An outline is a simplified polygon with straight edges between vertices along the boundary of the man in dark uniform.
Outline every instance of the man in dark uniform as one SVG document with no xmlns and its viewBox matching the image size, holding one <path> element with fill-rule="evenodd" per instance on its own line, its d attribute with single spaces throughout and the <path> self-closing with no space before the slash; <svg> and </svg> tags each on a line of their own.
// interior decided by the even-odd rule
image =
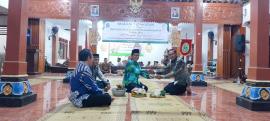
<svg viewBox="0 0 270 121">
<path fill-rule="evenodd" d="M 174 77 L 175 78 L 173 82 L 169 83 L 164 89 L 166 92 L 172 95 L 179 95 L 183 94 L 187 91 L 188 94 L 191 94 L 190 83 L 190 75 L 186 67 L 184 60 L 178 57 L 175 49 L 170 49 L 169 52 L 170 63 L 163 69 L 156 70 L 154 71 L 156 75 L 156 78 L 159 79 Z M 169 72 L 165 73 L 163 72 L 167 70 L 171 70 Z M 158 75 L 161 74 L 163 75 Z"/>
</svg>

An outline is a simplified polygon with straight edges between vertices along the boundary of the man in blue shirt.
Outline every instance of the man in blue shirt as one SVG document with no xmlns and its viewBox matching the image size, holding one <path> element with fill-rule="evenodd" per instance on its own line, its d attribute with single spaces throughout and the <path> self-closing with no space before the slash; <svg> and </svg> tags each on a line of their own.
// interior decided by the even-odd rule
<svg viewBox="0 0 270 121">
<path fill-rule="evenodd" d="M 89 107 L 104 106 L 108 106 L 112 103 L 112 99 L 110 95 L 106 93 L 96 85 L 95 80 L 92 75 L 91 69 L 89 68 L 93 63 L 93 57 L 91 51 L 88 49 L 83 49 L 83 50 L 79 52 L 79 63 L 76 68 L 72 76 L 71 77 L 70 83 L 71 89 L 71 94 L 69 98 L 69 99 L 74 106 L 79 107 Z"/>
</svg>

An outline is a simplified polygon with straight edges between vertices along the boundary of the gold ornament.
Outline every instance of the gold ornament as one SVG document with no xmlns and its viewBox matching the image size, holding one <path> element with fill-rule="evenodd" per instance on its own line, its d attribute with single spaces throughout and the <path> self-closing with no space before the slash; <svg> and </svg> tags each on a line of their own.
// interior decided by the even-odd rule
<svg viewBox="0 0 270 121">
<path fill-rule="evenodd" d="M 180 38 L 180 33 L 175 26 L 174 28 L 173 26 L 171 36 L 172 47 L 179 47 L 181 39 Z"/>
<path fill-rule="evenodd" d="M 90 45 L 97 45 L 98 41 L 100 41 L 100 39 L 101 39 L 99 34 L 98 31 L 97 31 L 93 29 L 92 28 L 89 32 L 89 37 Z"/>
<path fill-rule="evenodd" d="M 147 53 L 151 53 L 152 49 L 152 45 L 151 44 L 147 44 L 145 47 L 145 49 Z"/>
<path fill-rule="evenodd" d="M 246 92 L 246 97 L 249 97 L 250 95 L 250 87 L 247 87 Z"/>
<path fill-rule="evenodd" d="M 140 12 L 141 10 L 142 4 L 143 6 L 143 0 L 130 0 L 130 10 L 134 13 L 136 14 Z"/>
<path fill-rule="evenodd" d="M 28 87 L 26 83 L 24 81 L 24 93 L 28 93 Z"/>
<path fill-rule="evenodd" d="M 264 89 L 260 91 L 261 98 L 264 100 L 268 100 L 269 98 L 269 92 L 266 90 Z"/>
<path fill-rule="evenodd" d="M 6 84 L 4 87 L 4 88 L 3 92 L 5 96 L 7 96 L 11 94 L 12 92 L 12 88 L 10 84 Z"/>
<path fill-rule="evenodd" d="M 107 51 L 107 47 L 103 42 L 102 44 L 101 42 L 100 47 L 101 52 L 106 52 Z"/>
</svg>

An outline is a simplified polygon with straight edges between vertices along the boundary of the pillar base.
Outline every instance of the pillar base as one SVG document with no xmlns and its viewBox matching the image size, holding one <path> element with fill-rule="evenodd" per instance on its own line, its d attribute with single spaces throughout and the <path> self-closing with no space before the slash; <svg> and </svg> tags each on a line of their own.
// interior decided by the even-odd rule
<svg viewBox="0 0 270 121">
<path fill-rule="evenodd" d="M 243 107 L 253 111 L 270 111 L 270 81 L 268 82 L 266 81 L 262 82 L 252 80 L 248 80 L 242 91 L 241 95 L 240 96 L 236 98 L 236 104 Z"/>
<path fill-rule="evenodd" d="M 203 68 L 202 64 L 194 64 L 193 71 L 196 72 L 201 72 L 199 71 L 203 70 Z"/>
<path fill-rule="evenodd" d="M 236 97 L 236 104 L 247 109 L 254 111 L 270 111 L 270 101 L 254 101 L 250 99 L 240 96 Z"/>
<path fill-rule="evenodd" d="M 191 80 L 191 86 L 207 86 L 207 82 L 205 82 L 205 80 L 204 75 L 202 71 L 193 71 L 191 74 L 191 78 L 190 76 Z"/>
<path fill-rule="evenodd" d="M 33 93 L 29 82 L 26 78 L 20 77 L 21 78 L 9 77 L 2 77 L 0 83 L 0 107 L 20 107 L 31 103 L 35 101 L 36 101 L 37 95 Z"/>
<path fill-rule="evenodd" d="M 30 94 L 29 94 L 21 96 L 12 97 L 6 96 L 0 96 L 0 107 L 21 107 L 25 105 L 29 104 L 35 101 L 36 101 L 37 95 L 37 94 L 32 93 Z"/>
</svg>

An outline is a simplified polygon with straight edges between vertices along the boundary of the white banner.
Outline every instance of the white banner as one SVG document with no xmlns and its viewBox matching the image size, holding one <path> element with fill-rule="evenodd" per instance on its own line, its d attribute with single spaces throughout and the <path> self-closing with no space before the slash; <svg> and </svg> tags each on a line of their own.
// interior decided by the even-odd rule
<svg viewBox="0 0 270 121">
<path fill-rule="evenodd" d="M 251 12 L 250 8 L 251 9 L 250 3 L 246 4 L 243 6 L 243 23 L 242 21 L 243 26 L 245 26 L 249 25 L 250 21 L 251 17 L 250 19 Z"/>
<path fill-rule="evenodd" d="M 165 23 L 144 22 L 124 22 L 119 21 L 115 22 L 105 22 L 104 25 L 102 33 L 102 40 L 105 42 L 123 42 L 142 43 L 168 43 L 169 29 L 169 25 Z"/>
</svg>

